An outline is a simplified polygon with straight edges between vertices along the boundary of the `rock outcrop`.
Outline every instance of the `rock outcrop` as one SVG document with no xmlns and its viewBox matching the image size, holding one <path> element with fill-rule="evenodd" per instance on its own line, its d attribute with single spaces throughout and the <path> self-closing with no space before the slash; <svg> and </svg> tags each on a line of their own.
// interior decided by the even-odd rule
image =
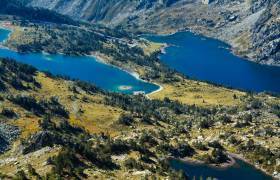
<svg viewBox="0 0 280 180">
<path fill-rule="evenodd" d="M 9 125 L 2 123 L 0 123 L 0 154 L 4 152 L 8 149 L 9 149 L 11 143 L 17 138 L 20 133 L 19 129 L 17 127 Z"/>
<path fill-rule="evenodd" d="M 267 9 L 262 14 L 256 23 L 252 30 L 252 42 L 253 50 L 257 52 L 256 55 L 256 60 L 262 63 L 276 64 L 280 65 L 280 1 L 276 0 L 271 0 L 268 5 Z"/>
</svg>

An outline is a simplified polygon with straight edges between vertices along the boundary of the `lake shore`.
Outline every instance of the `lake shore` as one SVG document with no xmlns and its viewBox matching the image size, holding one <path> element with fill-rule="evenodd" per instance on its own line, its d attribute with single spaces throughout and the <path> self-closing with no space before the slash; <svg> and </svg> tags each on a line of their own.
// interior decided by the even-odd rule
<svg viewBox="0 0 280 180">
<path fill-rule="evenodd" d="M 14 27 L 11 25 L 5 24 L 5 22 L 1 22 L 0 25 L 0 29 L 4 29 L 5 30 L 10 31 L 7 38 L 3 41 L 0 43 L 1 44 L 1 48 L 3 48 L 10 49 L 7 47 L 3 45 L 6 43 L 6 42 L 11 36 L 14 31 Z"/>
<path fill-rule="evenodd" d="M 162 54 L 166 54 L 167 52 L 166 53 L 166 48 L 167 48 L 171 45 L 166 44 L 168 43 L 163 43 L 163 47 L 160 48 L 161 55 Z"/>
<path fill-rule="evenodd" d="M 255 168 L 256 169 L 260 171 L 268 176 L 273 177 L 271 178 L 276 179 L 278 178 L 274 177 L 268 172 L 264 169 L 258 166 L 257 166 L 249 161 L 241 155 L 240 154 L 228 153 L 227 152 L 228 157 L 230 160 L 230 161 L 225 163 L 219 164 L 208 164 L 203 161 L 190 158 L 182 158 L 178 159 L 174 158 L 171 157 L 171 159 L 180 161 L 187 164 L 198 165 L 204 165 L 210 167 L 210 168 L 221 169 L 221 170 L 226 169 L 233 166 L 238 165 L 236 161 L 236 159 L 240 160 L 249 164 Z"/>
<path fill-rule="evenodd" d="M 257 166 L 249 161 L 243 156 L 239 154 L 229 153 L 228 153 L 231 157 L 241 160 L 251 165 L 255 168 L 259 170 L 267 175 L 273 177 L 271 178 L 278 179 L 274 177 L 268 172 L 264 169 L 258 166 Z"/>
<path fill-rule="evenodd" d="M 261 65 L 268 66 L 273 66 L 280 67 L 280 64 L 274 63 L 273 64 L 272 59 L 266 62 L 258 62 L 255 56 L 257 55 L 252 52 L 250 53 L 246 53 L 245 55 L 238 51 L 238 46 L 239 46 L 236 42 L 228 40 L 227 38 L 221 36 L 217 36 L 212 33 L 208 33 L 205 31 L 201 31 L 195 30 L 191 28 L 181 28 L 183 29 L 165 31 L 161 32 L 158 33 L 154 32 L 155 35 L 160 36 L 171 36 L 177 33 L 184 32 L 190 32 L 194 34 L 199 36 L 203 36 L 206 38 L 208 38 L 223 42 L 224 43 L 228 46 L 229 46 L 228 50 L 234 55 L 239 57 L 246 61 L 251 61 L 249 62 L 257 63 Z"/>
<path fill-rule="evenodd" d="M 190 158 L 185 158 L 177 159 L 185 163 L 197 165 L 204 165 L 214 168 L 221 169 L 225 169 L 229 167 L 234 166 L 236 164 L 236 160 L 230 155 L 228 155 L 228 157 L 230 160 L 228 162 L 219 164 L 208 164 L 203 161 Z"/>
<path fill-rule="evenodd" d="M 279 93 L 279 87 L 275 85 L 277 82 L 271 84 L 271 80 L 276 81 L 274 76 L 279 73 L 278 67 L 261 65 L 247 60 L 245 62 L 243 57 L 235 56 L 231 49 L 231 46 L 217 39 L 205 37 L 201 35 L 193 34 L 192 31 L 184 31 L 173 35 L 171 37 L 164 35 L 148 35 L 144 38 L 157 43 L 166 43 L 173 48 L 167 49 L 168 53 L 164 55 L 166 49 L 162 48 L 162 54 L 160 58 L 163 63 L 180 73 L 181 73 L 195 80 L 207 82 L 213 84 L 217 84 L 227 88 L 236 89 L 243 91 L 247 91 L 262 92 L 266 91 L 274 93 Z M 264 81 L 261 83 L 246 83 L 252 80 L 257 81 Z M 215 70 L 217 64 L 224 67 Z M 233 74 L 243 74 L 237 77 Z M 237 66 L 240 68 L 230 68 L 233 66 Z M 254 67 L 255 71 L 250 71 Z"/>
<path fill-rule="evenodd" d="M 149 93 L 145 94 L 147 98 L 148 97 L 149 99 L 149 95 L 151 95 L 159 92 L 163 90 L 163 86 L 162 86 L 159 84 L 154 82 L 150 82 L 140 78 L 140 76 L 137 72 L 130 70 L 132 69 L 127 69 L 122 67 L 111 64 L 106 61 L 105 58 L 100 55 L 96 53 L 92 53 L 92 54 L 88 56 L 95 58 L 94 59 L 99 62 L 115 68 L 117 68 L 129 74 L 135 78 L 136 79 L 143 82 L 147 83 L 151 83 L 159 87 L 158 89 Z"/>
<path fill-rule="evenodd" d="M 159 87 L 155 90 L 144 95 L 148 96 L 150 94 L 152 94 L 160 91 L 164 88 L 158 84 L 141 79 L 139 75 L 135 72 L 131 71 L 133 70 L 123 68 L 106 62 L 107 61 L 100 56 L 96 55 L 84 55 L 86 56 L 93 57 L 96 61 L 100 63 L 105 64 L 108 66 L 111 66 L 127 73 L 135 78 L 137 80 L 146 83 L 154 84 L 155 85 Z M 3 29 L 10 31 L 10 32 L 7 38 L 0 43 L 0 48 L 5 49 L 11 50 L 11 49 L 9 47 L 5 46 L 4 45 L 7 40 L 8 39 L 9 39 L 11 35 L 14 31 L 14 29 L 13 25 L 8 23 L 9 22 L 4 22 L 0 23 L 0 28 Z M 132 87 L 127 87 L 122 86 L 121 88 L 120 86 L 120 90 L 124 91 L 132 89 Z M 42 50 L 42 55 L 47 56 L 51 54 Z M 62 55 L 64 54 L 62 53 L 57 53 Z M 18 52 L 16 51 L 18 50 L 13 50 L 12 51 Z M 46 60 L 50 60 L 52 59 L 48 59 Z"/>
</svg>

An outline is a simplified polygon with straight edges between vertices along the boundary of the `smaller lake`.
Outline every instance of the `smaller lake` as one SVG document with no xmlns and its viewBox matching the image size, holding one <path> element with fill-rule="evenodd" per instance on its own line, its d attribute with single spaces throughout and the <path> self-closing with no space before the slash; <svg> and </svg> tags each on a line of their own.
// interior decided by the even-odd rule
<svg viewBox="0 0 280 180">
<path fill-rule="evenodd" d="M 280 67 L 270 66 L 257 64 L 236 56 L 232 54 L 230 50 L 227 50 L 231 47 L 220 41 L 210 38 L 206 38 L 202 36 L 194 34 L 190 32 L 180 32 L 172 35 L 164 36 L 145 35 L 144 37 L 152 41 L 157 42 L 166 43 L 170 45 L 166 50 L 166 53 L 160 56 L 161 61 L 170 67 L 194 79 L 206 81 L 234 88 L 257 92 L 267 91 L 270 92 L 280 93 Z"/>
<path fill-rule="evenodd" d="M 6 57 L 11 58 L 23 63 L 29 64 L 37 68 L 42 71 L 48 71 L 56 75 L 64 75 L 68 77 L 85 81 L 92 83 L 101 88 L 112 92 L 116 92 L 128 94 L 132 94 L 137 91 L 141 91 L 146 93 L 151 93 L 159 88 L 157 85 L 146 82 L 139 80 L 130 74 L 115 67 L 98 62 L 94 57 L 82 56 L 51 55 L 44 54 L 40 53 L 33 53 L 23 54 L 7 49 L 0 48 L 0 57 Z M 4 29 L 0 29 L 0 42 L 3 42 L 9 35 L 10 31 Z"/>
<path fill-rule="evenodd" d="M 206 180 L 208 177 L 215 178 L 219 180 L 272 180 L 272 178 L 261 171 L 257 169 L 251 165 L 241 160 L 237 159 L 234 160 L 236 160 L 236 164 L 230 167 L 222 169 L 208 166 L 204 164 L 196 164 L 175 160 L 171 160 L 171 167 L 177 170 L 183 170 L 191 179 L 195 178 L 196 179 Z"/>
</svg>

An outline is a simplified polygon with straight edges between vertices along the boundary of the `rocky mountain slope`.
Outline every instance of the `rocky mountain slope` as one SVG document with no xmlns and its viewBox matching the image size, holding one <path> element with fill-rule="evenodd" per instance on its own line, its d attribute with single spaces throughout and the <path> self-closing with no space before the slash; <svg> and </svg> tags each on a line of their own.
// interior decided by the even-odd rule
<svg viewBox="0 0 280 180">
<path fill-rule="evenodd" d="M 68 1 L 62 0 L 28 0 L 27 5 L 31 6 L 47 8 L 72 17 L 89 21 L 102 23 L 111 26 L 116 26 L 121 25 L 130 31 L 139 32 L 167 33 L 189 29 L 202 34 L 220 39 L 232 45 L 235 53 L 241 56 L 248 57 L 253 60 L 265 64 L 279 65 L 279 28 L 280 24 L 279 19 L 279 1 L 275 0 L 218 0 L 210 1 L 210 4 L 203 4 L 201 0 L 136 0 L 132 1 L 128 0 L 107 0 L 109 1 L 95 0 L 86 1 L 82 0 L 72 0 Z"/>
<path fill-rule="evenodd" d="M 73 20 L 67 16 L 62 15 L 58 13 L 56 13 L 47 9 L 39 8 L 28 7 L 24 6 L 25 3 L 20 1 L 14 0 L 1 0 L 0 3 L 0 14 L 1 16 L 5 16 L 0 18 L 6 20 L 12 17 L 13 16 L 12 18 L 18 19 L 19 18 L 27 20 L 38 21 L 42 21 L 54 23 L 68 24 L 72 24 L 72 25 L 76 24 L 74 20 Z"/>
<path fill-rule="evenodd" d="M 264 63 L 268 58 L 269 62 L 268 63 L 278 62 L 279 64 L 280 60 L 280 1 L 278 0 L 273 0 L 269 3 L 268 7 L 261 16 L 256 23 L 252 31 L 252 41 L 253 49 L 257 51 L 258 59 L 259 61 Z"/>
<path fill-rule="evenodd" d="M 62 0 L 30 0 L 32 1 L 26 4 L 37 7 L 44 7 L 50 9 L 55 10 L 63 14 L 66 14 L 72 17 L 76 18 L 80 18 L 86 20 L 95 22 L 98 21 L 116 22 L 120 22 L 128 18 L 133 14 L 137 14 L 141 12 L 152 8 L 163 7 L 168 7 L 175 3 L 175 2 L 180 0 L 132 0 L 134 1 L 128 0 L 111 0 L 107 1 L 101 0 L 87 0 L 89 1 L 81 0 L 72 0 L 68 1 Z"/>
</svg>

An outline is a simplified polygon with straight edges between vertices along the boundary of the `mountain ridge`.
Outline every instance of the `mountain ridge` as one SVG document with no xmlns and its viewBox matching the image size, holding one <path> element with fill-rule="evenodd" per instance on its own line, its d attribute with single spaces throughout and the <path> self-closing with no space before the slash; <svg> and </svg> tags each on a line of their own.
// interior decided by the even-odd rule
<svg viewBox="0 0 280 180">
<path fill-rule="evenodd" d="M 279 43 L 279 25 L 280 27 L 279 16 L 280 12 L 279 7 L 279 1 L 275 0 L 236 0 L 232 1 L 224 0 L 216 0 L 207 5 L 203 4 L 200 0 L 178 0 L 172 1 L 150 0 L 137 0 L 133 1 L 123 0 L 119 1 L 111 0 L 108 1 L 92 0 L 86 2 L 81 0 L 73 0 L 65 2 L 64 0 L 29 0 L 28 6 L 43 7 L 65 14 L 77 19 L 81 19 L 95 23 L 101 23 L 112 27 L 121 26 L 130 31 L 134 32 L 171 33 L 182 30 L 189 30 L 222 40 L 228 43 L 233 47 L 233 51 L 237 54 L 248 58 L 256 62 L 272 65 L 280 66 Z M 266 27 L 259 27 L 260 22 L 266 18 Z M 264 43 L 263 37 L 269 37 Z M 273 12 L 272 17 L 269 12 Z M 273 36 L 268 35 L 273 34 Z"/>
</svg>

